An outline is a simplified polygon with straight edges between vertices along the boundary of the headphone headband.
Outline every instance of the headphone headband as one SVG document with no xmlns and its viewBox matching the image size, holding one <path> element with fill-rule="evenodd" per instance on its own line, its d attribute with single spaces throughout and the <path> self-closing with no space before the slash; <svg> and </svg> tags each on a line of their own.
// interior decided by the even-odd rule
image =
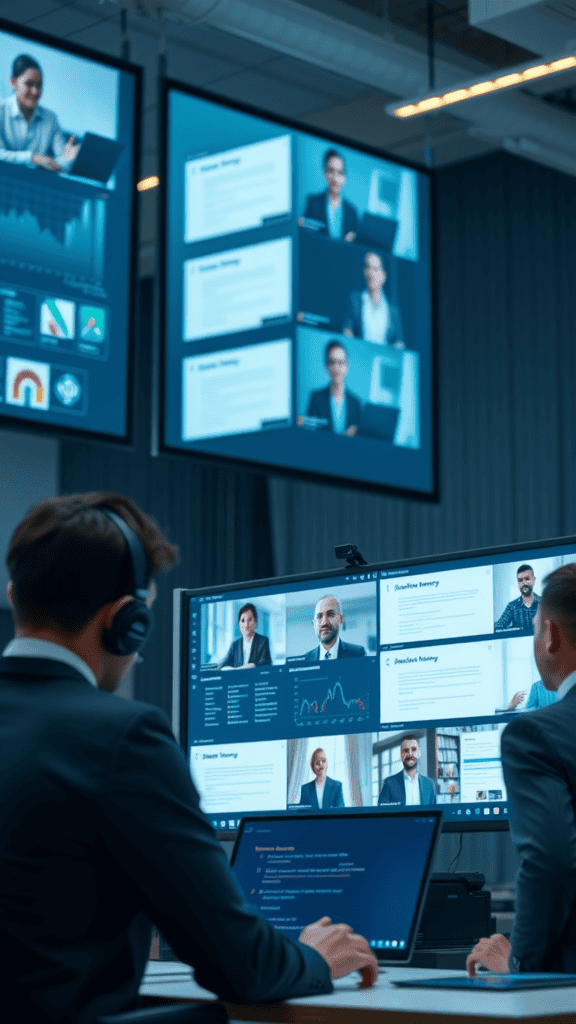
<svg viewBox="0 0 576 1024">
<path fill-rule="evenodd" d="M 148 567 L 146 555 L 143 546 L 132 529 L 128 525 L 122 517 L 112 510 L 105 506 L 95 506 L 101 511 L 119 528 L 126 542 L 130 558 L 132 573 L 132 591 L 134 596 L 145 599 L 148 591 Z"/>
</svg>

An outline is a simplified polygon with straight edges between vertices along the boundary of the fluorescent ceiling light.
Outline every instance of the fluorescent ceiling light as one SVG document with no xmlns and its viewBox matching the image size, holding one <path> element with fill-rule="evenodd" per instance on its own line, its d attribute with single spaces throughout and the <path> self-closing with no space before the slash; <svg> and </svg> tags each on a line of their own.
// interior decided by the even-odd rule
<svg viewBox="0 0 576 1024">
<path fill-rule="evenodd" d="M 406 119 L 481 96 L 516 87 L 542 77 L 556 74 L 571 68 L 576 68 L 576 55 L 567 55 L 547 61 L 532 62 L 505 73 L 499 72 L 488 78 L 479 79 L 470 83 L 460 85 L 447 91 L 433 93 L 413 101 L 389 104 L 386 108 L 387 113 L 400 118 Z"/>
</svg>

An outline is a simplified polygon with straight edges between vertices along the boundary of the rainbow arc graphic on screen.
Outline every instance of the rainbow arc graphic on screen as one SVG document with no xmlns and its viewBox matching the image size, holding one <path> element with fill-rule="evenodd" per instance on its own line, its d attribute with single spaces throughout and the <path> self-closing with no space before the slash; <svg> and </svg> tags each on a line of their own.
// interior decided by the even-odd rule
<svg viewBox="0 0 576 1024">
<path fill-rule="evenodd" d="M 44 399 L 44 391 L 40 377 L 32 369 L 23 369 L 15 376 L 13 384 L 13 396 L 15 400 L 20 400 L 20 388 L 24 381 L 30 381 L 34 385 L 36 390 L 35 399 L 36 403 L 40 405 Z"/>
</svg>

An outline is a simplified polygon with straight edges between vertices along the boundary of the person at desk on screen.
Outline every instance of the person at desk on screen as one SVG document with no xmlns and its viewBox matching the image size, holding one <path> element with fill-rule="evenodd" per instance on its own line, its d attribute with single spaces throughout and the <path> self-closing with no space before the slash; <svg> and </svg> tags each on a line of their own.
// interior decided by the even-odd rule
<svg viewBox="0 0 576 1024">
<path fill-rule="evenodd" d="M 538 609 L 540 598 L 534 591 L 536 580 L 532 567 L 526 563 L 517 568 L 517 584 L 520 591 L 520 597 L 509 602 L 501 616 L 496 622 L 494 628 L 495 632 L 510 629 L 520 629 L 532 631 L 533 623 Z"/>
<path fill-rule="evenodd" d="M 328 660 L 363 656 L 367 655 L 364 647 L 341 640 L 339 635 L 344 619 L 341 601 L 333 595 L 325 595 L 316 605 L 313 620 L 313 626 L 320 642 L 318 646 L 306 653 L 304 657 L 305 661 Z"/>
<path fill-rule="evenodd" d="M 391 304 L 384 293 L 384 287 L 387 277 L 380 254 L 374 252 L 367 252 L 364 259 L 363 270 L 367 288 L 362 291 L 354 291 L 350 294 L 342 330 L 343 335 L 347 337 L 355 337 L 381 345 L 393 345 L 398 348 L 405 348 L 402 332 L 400 312 L 396 306 Z"/>
<path fill-rule="evenodd" d="M 545 707 L 556 702 L 557 696 L 555 692 L 547 690 L 542 681 L 537 679 L 531 686 L 525 706 L 519 709 L 523 712 L 535 710 Z M 511 699 L 507 709 L 505 710 L 514 710 L 519 707 L 526 696 L 527 691 L 518 691 Z"/>
<path fill-rule="evenodd" d="M 317 748 L 313 753 L 310 760 L 310 767 L 316 778 L 312 781 L 301 786 L 301 794 L 300 805 L 309 806 L 313 811 L 344 807 L 343 790 L 342 783 L 327 776 L 328 763 L 325 751 L 321 748 Z"/>
<path fill-rule="evenodd" d="M 23 54 L 14 59 L 10 81 L 14 95 L 0 103 L 0 160 L 18 164 L 33 164 L 44 169 L 57 172 L 66 171 L 74 162 L 80 147 L 72 136 L 68 137 L 62 132 L 56 114 L 39 104 L 43 86 L 43 75 L 39 64 L 30 56 Z"/>
<path fill-rule="evenodd" d="M 136 1010 L 138 992 L 150 950 L 152 922 L 159 928 L 179 959 L 193 967 L 198 983 L 228 1002 L 255 1003 L 331 993 L 332 979 L 363 969 L 376 981 L 377 963 L 365 939 L 324 917 L 304 928 L 296 941 L 284 937 L 249 904 L 201 807 L 185 756 L 179 748 L 165 715 L 153 706 L 113 694 L 136 660 L 150 630 L 157 574 L 177 563 L 177 551 L 155 524 L 130 499 L 107 491 L 54 498 L 36 505 L 14 531 L 7 554 L 16 636 L 0 657 L 0 933 L 2 945 L 2 1004 L 5 1020 L 51 1024 L 91 1024 L 102 1017 Z"/>
<path fill-rule="evenodd" d="M 477 963 L 499 972 L 543 972 L 576 973 L 576 747 L 573 740 L 576 730 L 576 563 L 559 567 L 547 576 L 534 623 L 534 656 L 544 686 L 556 694 L 556 702 L 526 715 L 518 715 L 504 729 L 501 739 L 502 766 L 507 795 L 511 838 L 521 860 L 516 881 L 515 919 L 510 943 L 502 934 L 481 939 L 467 959 L 467 970 L 473 975 Z"/>
<path fill-rule="evenodd" d="M 350 242 L 355 240 L 358 227 L 358 214 L 356 208 L 342 196 L 343 190 L 346 181 L 346 164 L 343 156 L 336 149 L 329 149 L 325 154 L 323 164 L 323 172 L 327 185 L 327 190 L 308 196 L 303 219 L 298 220 L 301 227 L 312 226 L 307 225 L 307 221 L 313 222 L 315 229 L 334 238 Z"/>
<path fill-rule="evenodd" d="M 357 433 L 361 412 L 361 400 L 347 388 L 345 382 L 349 369 L 348 351 L 338 340 L 332 340 L 327 345 L 325 351 L 325 365 L 330 378 L 330 384 L 325 388 L 313 391 L 310 396 L 307 413 L 307 417 L 325 422 L 326 425 L 318 428 L 353 437 Z"/>
<path fill-rule="evenodd" d="M 241 607 L 238 616 L 238 623 L 242 636 L 231 643 L 225 659 L 220 663 L 219 668 L 252 668 L 258 665 L 272 665 L 268 638 L 255 631 L 258 620 L 258 613 L 254 604 L 248 603 Z"/>
<path fill-rule="evenodd" d="M 403 738 L 400 749 L 400 753 L 403 769 L 398 773 L 387 778 L 384 783 L 378 801 L 379 805 L 391 803 L 409 806 L 414 805 L 431 805 L 437 803 L 434 781 L 428 777 L 420 774 L 418 768 L 421 753 L 421 749 L 417 737 L 409 735 Z"/>
</svg>

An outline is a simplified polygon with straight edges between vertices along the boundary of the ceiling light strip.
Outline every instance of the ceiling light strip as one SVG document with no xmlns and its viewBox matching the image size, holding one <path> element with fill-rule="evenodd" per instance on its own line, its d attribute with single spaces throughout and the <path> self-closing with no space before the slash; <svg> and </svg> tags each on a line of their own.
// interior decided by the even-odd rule
<svg viewBox="0 0 576 1024">
<path fill-rule="evenodd" d="M 146 178 L 139 181 L 136 186 L 139 192 L 146 191 L 158 187 L 160 182 L 159 177 L 154 175 Z"/>
<path fill-rule="evenodd" d="M 499 73 L 489 78 L 480 79 L 470 84 L 456 87 L 445 92 L 432 94 L 411 102 L 389 104 L 386 109 L 389 114 L 405 119 L 433 111 L 481 96 L 516 87 L 535 79 L 554 74 L 576 67 L 576 55 L 568 55 L 544 62 L 534 63 L 504 74 Z"/>
</svg>

